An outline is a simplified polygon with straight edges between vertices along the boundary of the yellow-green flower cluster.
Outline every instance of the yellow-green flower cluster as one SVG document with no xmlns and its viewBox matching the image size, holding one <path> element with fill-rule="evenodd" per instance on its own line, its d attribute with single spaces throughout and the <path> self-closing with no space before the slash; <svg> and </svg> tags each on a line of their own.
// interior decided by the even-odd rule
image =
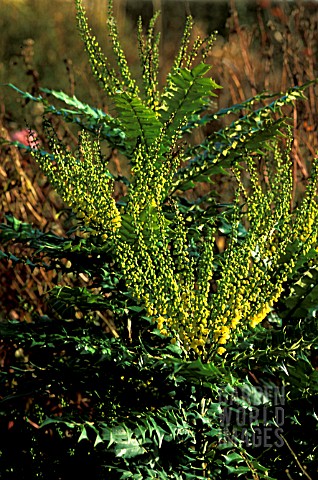
<svg viewBox="0 0 318 480">
<path fill-rule="evenodd" d="M 132 78 L 130 70 L 124 53 L 118 38 L 118 33 L 117 24 L 115 19 L 113 15 L 113 4 L 112 0 L 108 0 L 108 14 L 107 23 L 109 35 L 112 42 L 112 48 L 113 52 L 116 57 L 116 61 L 122 81 L 122 86 L 129 91 L 133 93 L 138 94 L 139 89 L 137 85 L 136 86 L 136 81 Z"/>
<path fill-rule="evenodd" d="M 134 182 L 130 187 L 129 200 L 126 211 L 132 220 L 136 236 L 135 241 L 131 244 L 123 238 L 118 246 L 118 256 L 128 285 L 139 302 L 145 306 L 148 316 L 154 321 L 162 334 L 171 336 L 172 343 L 180 342 L 186 350 L 194 349 L 197 353 L 201 353 L 209 335 L 208 320 L 210 309 L 208 298 L 210 293 L 210 281 L 212 277 L 213 243 L 213 231 L 208 231 L 199 264 L 195 264 L 189 255 L 187 233 L 183 219 L 172 199 L 167 207 L 172 218 L 166 219 L 162 200 L 167 183 L 171 178 L 171 173 L 167 171 L 167 166 L 155 161 L 153 156 L 141 146 L 135 153 L 134 164 L 132 171 Z"/>
<path fill-rule="evenodd" d="M 143 66 L 142 73 L 142 77 L 146 100 L 146 104 L 156 112 L 159 110 L 160 106 L 158 86 L 159 62 L 159 51 L 160 31 L 156 34 L 154 33 L 155 25 L 161 12 L 157 11 L 150 21 L 149 25 L 147 38 L 144 38 L 142 20 L 140 16 L 138 23 L 137 40 L 138 38 L 138 51 L 141 62 Z"/>
<path fill-rule="evenodd" d="M 144 238 L 141 231 L 134 245 L 124 244 L 120 245 L 120 258 L 127 283 L 134 293 L 137 300 L 145 306 L 148 315 L 156 324 L 161 333 L 172 337 L 172 344 L 179 340 L 186 350 L 192 349 L 199 353 L 206 342 L 209 332 L 207 327 L 209 314 L 207 290 L 203 291 L 195 290 L 194 269 L 188 254 L 184 249 L 184 245 L 176 235 L 176 243 L 168 237 L 168 233 L 163 223 L 159 221 L 159 231 L 150 233 L 148 238 Z M 159 219 L 161 214 L 157 212 Z"/>
<path fill-rule="evenodd" d="M 125 204 L 120 212 L 113 197 L 113 179 L 102 159 L 97 142 L 92 142 L 86 133 L 82 133 L 77 155 L 64 148 L 50 127 L 46 127 L 54 160 L 48 155 L 44 156 L 36 149 L 33 153 L 43 170 L 66 203 L 92 228 L 110 242 L 129 289 L 162 334 L 170 337 L 173 344 L 177 342 L 187 351 L 192 350 L 199 355 L 211 350 L 221 355 L 225 353 L 225 346 L 237 332 L 249 327 L 254 328 L 264 320 L 281 295 L 287 278 L 293 273 L 297 256 L 305 255 L 317 247 L 318 209 L 316 194 L 318 160 L 313 167 L 313 177 L 307 191 L 307 196 L 298 210 L 292 211 L 292 179 L 289 159 L 290 143 L 284 155 L 274 144 L 274 153 L 263 169 L 257 168 L 257 157 L 246 158 L 247 181 L 237 169 L 233 171 L 238 183 L 235 212 L 232 220 L 233 232 L 230 244 L 223 257 L 217 280 L 213 279 L 214 242 L 215 228 L 210 224 L 205 226 L 196 245 L 198 256 L 191 256 L 189 245 L 189 235 L 185 221 L 173 199 L 167 196 L 180 163 L 178 157 L 182 150 L 180 142 L 181 128 L 195 112 L 199 111 L 216 84 L 205 76 L 210 67 L 200 64 L 189 70 L 200 49 L 206 42 L 203 58 L 210 48 L 213 36 L 207 40 L 196 39 L 192 52 L 188 51 L 192 21 L 188 19 L 184 37 L 166 86 L 161 96 L 157 89 L 159 58 L 158 37 L 154 37 L 155 16 L 150 24 L 148 36 L 144 39 L 141 22 L 138 30 L 139 52 L 143 69 L 142 80 L 146 99 L 139 98 L 137 84 L 132 78 L 122 49 L 118 41 L 118 34 L 110 3 L 108 28 L 118 66 L 118 76 L 110 66 L 95 38 L 91 34 L 81 0 L 76 0 L 78 24 L 88 53 L 94 75 L 100 80 L 106 93 L 112 97 L 119 95 L 115 101 L 131 157 L 132 176 Z M 241 221 L 248 231 L 243 239 L 238 237 L 238 228 Z M 218 158 L 226 157 L 227 151 L 223 149 Z M 240 204 L 243 199 L 245 206 L 241 209 Z"/>
<path fill-rule="evenodd" d="M 53 130 L 47 125 L 46 130 L 50 139 L 50 144 L 54 158 L 54 162 L 49 155 L 43 156 L 38 150 L 34 150 L 33 154 L 39 162 L 43 171 L 47 176 L 61 197 L 86 224 L 94 229 L 96 233 L 103 234 L 105 238 L 113 238 L 121 225 L 121 218 L 113 196 L 113 180 L 102 159 L 98 143 L 91 141 L 87 133 L 81 132 L 78 154 L 74 155 L 65 149 Z"/>
<path fill-rule="evenodd" d="M 97 41 L 96 37 L 91 34 L 91 30 L 88 24 L 87 19 L 86 12 L 83 6 L 82 0 L 75 0 L 76 7 L 78 27 L 84 42 L 94 76 L 99 80 L 104 89 L 109 95 L 113 95 L 118 88 L 119 90 L 122 86 L 117 74 L 110 66 L 107 58 L 102 51 Z"/>
<path fill-rule="evenodd" d="M 315 248 L 317 246 L 318 224 L 317 220 L 318 218 L 317 190 L 318 172 L 318 157 L 314 162 L 312 168 L 310 181 L 306 191 L 306 195 L 299 209 L 295 224 L 293 231 L 293 241 L 301 240 L 302 252 L 305 256 L 311 248 Z"/>
<path fill-rule="evenodd" d="M 266 165 L 267 184 L 263 182 L 257 170 L 257 158 L 247 158 L 246 163 L 249 180 L 248 186 L 238 171 L 234 171 L 238 182 L 237 205 L 233 219 L 233 233 L 231 242 L 224 254 L 219 279 L 213 283 L 216 291 L 212 293 L 214 249 L 214 226 L 206 226 L 199 242 L 199 259 L 194 260 L 189 253 L 189 241 L 184 219 L 173 199 L 164 205 L 163 199 L 167 186 L 172 180 L 172 174 L 167 166 L 163 164 L 156 146 L 149 150 L 141 144 L 135 153 L 132 175 L 127 204 L 120 213 L 112 196 L 113 180 L 102 160 L 97 143 L 91 141 L 86 133 L 81 134 L 78 154 L 74 155 L 65 149 L 52 130 L 47 126 L 55 162 L 48 156 L 43 157 L 37 150 L 33 152 L 47 175 L 62 197 L 85 222 L 114 243 L 118 262 L 121 266 L 128 287 L 138 302 L 145 307 L 147 313 L 162 334 L 170 337 L 173 344 L 177 342 L 187 351 L 191 350 L 200 355 L 212 349 L 222 356 L 226 350 L 226 345 L 237 332 L 249 327 L 254 328 L 264 320 L 283 292 L 284 284 L 293 271 L 297 257 L 317 247 L 318 210 L 316 194 L 317 172 L 317 161 L 313 168 L 313 176 L 306 196 L 300 208 L 293 213 L 291 206 L 291 179 L 290 166 L 286 157 L 277 149 L 273 158 L 273 166 Z M 133 241 L 123 235 L 122 224 L 124 217 L 130 219 Z M 240 240 L 237 235 L 239 222 L 244 222 L 247 230 L 245 238 Z M 239 206 L 241 196 L 245 199 L 245 210 L 242 215 Z M 294 246 L 292 259 L 287 255 L 290 245 Z"/>
<path fill-rule="evenodd" d="M 218 289 L 213 303 L 214 308 L 211 317 L 214 333 L 213 337 L 218 353 L 222 355 L 225 351 L 224 345 L 230 340 L 233 330 L 245 328 L 248 324 L 252 329 L 264 320 L 283 292 L 283 286 L 287 279 L 292 274 L 298 255 L 303 255 L 316 246 L 317 237 L 318 206 L 316 201 L 317 179 L 317 160 L 313 166 L 312 179 L 305 200 L 298 210 L 292 211 L 291 206 L 292 186 L 290 162 L 286 155 L 282 153 L 276 146 L 273 165 L 266 165 L 266 183 L 260 179 L 256 169 L 257 159 L 248 158 L 246 162 L 250 180 L 250 188 L 244 187 L 244 183 L 237 171 L 235 173 L 239 183 L 239 188 L 246 199 L 247 236 L 240 243 L 234 235 L 231 245 L 225 253 L 225 261 L 221 278 L 218 282 Z M 291 258 L 288 254 L 291 244 L 293 254 Z M 294 243 L 298 240 L 298 246 Z"/>
</svg>

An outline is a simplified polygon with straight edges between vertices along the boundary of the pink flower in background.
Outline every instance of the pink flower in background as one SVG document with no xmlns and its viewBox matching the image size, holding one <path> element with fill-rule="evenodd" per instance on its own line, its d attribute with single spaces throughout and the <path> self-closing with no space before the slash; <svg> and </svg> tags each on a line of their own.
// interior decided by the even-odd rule
<svg viewBox="0 0 318 480">
<path fill-rule="evenodd" d="M 12 141 L 15 141 L 20 143 L 26 146 L 30 146 L 31 148 L 36 149 L 38 148 L 38 143 L 37 134 L 35 131 L 31 131 L 27 129 L 22 129 L 24 130 L 14 131 L 16 132 L 11 132 L 10 136 Z"/>
</svg>

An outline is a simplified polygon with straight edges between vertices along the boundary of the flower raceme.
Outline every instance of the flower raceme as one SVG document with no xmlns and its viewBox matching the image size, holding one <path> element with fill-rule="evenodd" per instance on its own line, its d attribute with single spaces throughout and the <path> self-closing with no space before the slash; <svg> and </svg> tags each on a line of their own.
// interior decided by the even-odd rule
<svg viewBox="0 0 318 480">
<path fill-rule="evenodd" d="M 255 150 L 255 132 L 261 121 L 261 114 L 252 112 L 246 121 L 241 119 L 222 135 L 228 141 L 226 149 L 220 141 L 211 145 L 205 142 L 193 150 L 197 155 L 194 160 L 182 142 L 184 134 L 204 121 L 201 113 L 207 109 L 214 89 L 220 88 L 207 74 L 211 68 L 203 62 L 193 64 L 201 51 L 204 61 L 215 36 L 196 40 L 190 49 L 192 19 L 188 19 L 180 49 L 162 92 L 158 90 L 159 38 L 154 32 L 156 14 L 150 24 L 148 34 L 144 39 L 141 20 L 138 25 L 138 46 L 142 69 L 142 89 L 132 77 L 118 39 L 117 29 L 110 4 L 108 15 L 108 29 L 119 71 L 113 70 L 90 31 L 82 1 L 76 0 L 78 23 L 94 74 L 116 108 L 118 116 L 107 120 L 124 141 L 120 148 L 130 161 L 131 169 L 126 195 L 117 204 L 113 197 L 114 177 L 103 160 L 98 142 L 85 132 L 81 133 L 78 151 L 74 155 L 63 146 L 47 122 L 45 126 L 53 155 L 44 155 L 34 148 L 33 154 L 63 199 L 90 228 L 91 233 L 100 235 L 109 248 L 135 301 L 145 309 L 147 317 L 156 325 L 161 334 L 170 338 L 172 344 L 178 344 L 186 351 L 199 355 L 224 354 L 228 343 L 245 328 L 254 328 L 264 320 L 282 294 L 286 280 L 292 277 L 297 260 L 316 251 L 318 216 L 316 196 L 317 178 L 317 161 L 313 166 L 312 177 L 305 199 L 298 209 L 292 211 L 292 181 L 289 157 L 290 141 L 283 152 L 275 140 L 262 159 L 266 166 L 267 183 L 262 180 Z M 237 183 L 237 190 L 232 210 L 230 240 L 224 253 L 216 258 L 215 238 L 218 233 L 218 216 L 197 218 L 186 208 L 175 186 L 184 178 L 183 191 L 193 187 L 193 179 L 201 180 L 204 172 L 210 172 L 205 178 L 209 180 L 212 172 L 219 173 L 221 166 L 231 167 Z M 238 160 L 229 162 L 230 153 L 244 163 L 246 175 L 239 168 Z M 273 127 L 264 113 L 266 132 Z M 266 115 L 272 114 L 272 107 L 266 110 Z M 244 227 L 244 237 L 237 234 Z"/>
</svg>

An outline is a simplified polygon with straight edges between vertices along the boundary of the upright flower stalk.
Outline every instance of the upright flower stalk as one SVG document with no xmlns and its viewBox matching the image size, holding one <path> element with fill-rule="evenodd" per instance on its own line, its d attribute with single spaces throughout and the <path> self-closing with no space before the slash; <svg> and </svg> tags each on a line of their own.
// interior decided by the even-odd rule
<svg viewBox="0 0 318 480">
<path fill-rule="evenodd" d="M 101 154 L 99 144 L 85 131 L 81 132 L 78 150 L 74 154 L 65 149 L 50 125 L 45 123 L 53 154 L 43 156 L 39 149 L 34 149 L 33 154 L 62 198 L 89 227 L 92 234 L 100 235 L 111 251 L 136 302 L 144 307 L 146 315 L 157 327 L 161 334 L 170 338 L 172 344 L 178 343 L 185 351 L 205 356 L 225 353 L 227 343 L 245 328 L 254 328 L 264 320 L 282 294 L 286 280 L 292 276 L 297 260 L 315 250 L 317 241 L 318 210 L 316 194 L 317 180 L 317 161 L 313 164 L 312 178 L 302 205 L 296 210 L 291 209 L 292 178 L 289 158 L 290 142 L 282 153 L 278 141 L 273 143 L 273 155 L 268 154 L 266 166 L 267 182 L 263 182 L 257 169 L 258 158 L 248 148 L 250 139 L 254 140 L 253 122 L 261 123 L 261 114 L 254 115 L 226 130 L 228 143 L 222 150 L 222 143 L 208 146 L 206 142 L 193 150 L 197 156 L 191 159 L 191 149 L 186 149 L 183 142 L 185 133 L 206 121 L 202 114 L 207 108 L 214 89 L 220 88 L 208 75 L 211 67 L 198 60 L 200 51 L 205 59 L 212 45 L 214 34 L 206 39 L 196 38 L 191 48 L 192 18 L 188 18 L 182 43 L 166 83 L 160 93 L 158 86 L 159 60 L 159 34 L 155 33 L 156 14 L 150 23 L 148 33 L 144 35 L 141 19 L 138 24 L 138 48 L 141 65 L 141 86 L 132 76 L 118 38 L 118 33 L 110 1 L 108 13 L 108 31 L 119 71 L 114 70 L 91 33 L 82 1 L 76 0 L 78 24 L 93 72 L 119 114 L 111 120 L 111 126 L 121 132 L 126 154 L 132 166 L 127 195 L 117 205 L 113 197 L 114 177 L 110 174 Z M 224 255 L 216 262 L 215 238 L 218 233 L 217 216 L 209 218 L 201 225 L 189 225 L 187 215 L 183 213 L 175 187 L 177 179 L 183 177 L 185 183 L 219 167 L 222 163 L 231 168 L 238 185 L 233 207 L 231 239 Z M 242 143 L 239 158 L 244 163 L 249 183 L 238 168 L 238 161 L 229 162 Z M 237 235 L 240 225 L 246 229 L 244 238 Z M 269 129 L 269 118 L 264 115 L 264 126 Z M 290 95 L 285 101 L 295 98 Z"/>
</svg>

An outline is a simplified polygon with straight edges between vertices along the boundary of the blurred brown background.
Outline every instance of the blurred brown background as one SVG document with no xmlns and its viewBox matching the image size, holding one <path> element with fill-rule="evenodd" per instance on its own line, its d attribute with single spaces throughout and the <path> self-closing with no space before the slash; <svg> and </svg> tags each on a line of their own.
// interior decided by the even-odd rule
<svg viewBox="0 0 318 480">
<path fill-rule="evenodd" d="M 238 101 L 264 89 L 280 90 L 315 76 L 317 21 L 318 4 L 314 2 L 276 2 L 268 0 L 237 1 L 231 0 L 114 0 L 114 8 L 126 53 L 132 66 L 138 61 L 135 45 L 135 27 L 138 16 L 142 15 L 146 25 L 154 10 L 160 9 L 162 13 L 160 24 L 162 31 L 162 73 L 166 74 L 182 32 L 186 15 L 191 12 L 196 22 L 196 33 L 212 32 L 216 29 L 219 33 L 210 62 L 214 65 L 213 75 L 223 86 L 221 97 L 223 105 L 233 100 Z M 83 100 L 102 105 L 102 97 L 90 73 L 81 40 L 76 29 L 74 0 L 0 0 L 0 83 L 11 82 L 25 90 L 35 90 L 40 86 L 63 90 L 75 94 Z M 108 51 L 105 23 L 106 17 L 106 0 L 85 0 L 91 26 L 103 48 Z M 22 127 L 34 112 L 19 108 L 21 103 L 13 93 L 5 88 L 0 88 L 0 98 L 5 105 L 8 119 L 17 121 Z"/>
</svg>

